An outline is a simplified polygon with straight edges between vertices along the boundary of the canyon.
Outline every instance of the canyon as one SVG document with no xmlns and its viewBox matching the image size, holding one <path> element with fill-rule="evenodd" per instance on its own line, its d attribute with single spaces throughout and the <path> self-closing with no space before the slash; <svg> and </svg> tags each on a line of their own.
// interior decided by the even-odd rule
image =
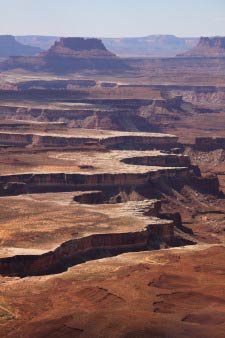
<svg viewBox="0 0 225 338">
<path fill-rule="evenodd" d="M 189 55 L 161 58 L 122 58 L 109 51 L 99 39 L 61 38 L 54 42 L 50 48 L 34 57 L 15 57 L 1 62 L 0 87 L 0 216 L 0 337 L 46 338 L 101 338 L 145 338 L 150 337 L 167 338 L 223 338 L 225 329 L 224 258 L 225 228 L 225 134 L 224 130 L 225 106 L 224 57 L 210 53 L 196 57 Z"/>
</svg>

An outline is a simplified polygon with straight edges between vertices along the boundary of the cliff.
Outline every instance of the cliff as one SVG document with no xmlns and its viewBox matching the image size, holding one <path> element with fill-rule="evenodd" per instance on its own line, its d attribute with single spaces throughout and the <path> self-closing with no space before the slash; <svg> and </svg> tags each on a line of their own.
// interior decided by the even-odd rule
<svg viewBox="0 0 225 338">
<path fill-rule="evenodd" d="M 174 235 L 173 230 L 173 221 L 162 221 L 162 223 L 153 224 L 149 224 L 148 228 L 137 232 L 123 233 L 97 234 L 82 238 L 69 241 L 64 243 L 55 250 L 42 255 L 24 255 L 5 258 L 0 258 L 0 274 L 3 276 L 18 276 L 20 277 L 53 274 L 65 271 L 69 267 L 91 260 L 113 256 L 123 253 L 135 251 L 145 251 L 149 249 L 149 244 L 153 244 L 157 241 L 168 243 L 171 243 Z"/>
<path fill-rule="evenodd" d="M 41 48 L 32 46 L 22 44 L 17 41 L 16 40 L 13 36 L 9 35 L 0 35 L 0 58 L 5 58 L 11 56 L 31 56 L 41 52 Z"/>
<path fill-rule="evenodd" d="M 199 43 L 194 48 L 189 51 L 188 51 L 183 54 L 181 54 L 181 56 L 200 57 L 224 57 L 225 55 L 225 37 L 201 37 Z"/>
</svg>

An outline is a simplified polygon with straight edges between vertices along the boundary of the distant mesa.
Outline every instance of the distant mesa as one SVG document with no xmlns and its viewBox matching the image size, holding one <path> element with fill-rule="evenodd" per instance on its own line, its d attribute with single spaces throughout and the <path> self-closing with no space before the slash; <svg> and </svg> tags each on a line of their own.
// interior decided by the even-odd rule
<svg viewBox="0 0 225 338">
<path fill-rule="evenodd" d="M 53 54 L 61 56 L 78 57 L 116 57 L 116 55 L 108 51 L 101 40 L 100 39 L 92 38 L 79 38 L 69 37 L 67 38 L 62 38 L 58 41 L 55 42 L 54 45 L 46 52 L 42 54 L 47 55 L 51 55 Z"/>
<path fill-rule="evenodd" d="M 123 57 L 174 57 L 178 54 L 184 53 L 194 47 L 198 43 L 199 39 L 198 37 L 178 37 L 171 35 L 151 35 L 143 37 L 134 37 L 106 38 L 102 37 L 101 39 L 104 45 L 110 51 L 118 56 Z M 16 36 L 17 41 L 21 43 L 33 46 L 37 46 L 46 51 L 53 45 L 55 41 L 59 41 L 61 37 L 53 36 L 48 36 L 30 35 L 28 36 Z"/>
<path fill-rule="evenodd" d="M 47 51 L 39 53 L 37 57 L 11 57 L 1 64 L 0 69 L 5 70 L 19 68 L 34 71 L 45 71 L 57 73 L 65 73 L 73 71 L 87 70 L 96 71 L 106 71 L 108 72 L 118 70 L 123 70 L 128 68 L 125 62 L 109 51 L 106 48 L 101 40 L 93 38 L 86 38 L 69 37 L 67 38 L 62 38 L 58 41 L 55 41 L 52 47 L 50 47 Z"/>
<path fill-rule="evenodd" d="M 0 35 L 0 58 L 6 58 L 12 56 L 32 56 L 37 54 L 41 52 L 41 49 L 37 47 L 22 44 L 17 41 L 16 40 L 14 36 L 8 35 Z"/>
<path fill-rule="evenodd" d="M 198 44 L 192 49 L 178 56 L 202 57 L 225 57 L 225 37 L 201 37 Z"/>
<path fill-rule="evenodd" d="M 171 35 L 150 35 L 145 37 L 116 38 L 104 38 L 103 41 L 106 47 L 111 51 L 115 53 L 120 56 L 127 57 L 174 57 L 178 54 L 184 53 L 192 48 L 196 45 L 200 38 L 186 37 L 178 37 Z"/>
</svg>

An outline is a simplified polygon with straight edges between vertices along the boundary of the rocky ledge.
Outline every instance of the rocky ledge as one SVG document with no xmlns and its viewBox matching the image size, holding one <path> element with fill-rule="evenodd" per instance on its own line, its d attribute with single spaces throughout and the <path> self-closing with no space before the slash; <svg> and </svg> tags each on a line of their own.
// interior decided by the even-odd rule
<svg viewBox="0 0 225 338">
<path fill-rule="evenodd" d="M 72 132 L 65 131 L 65 133 L 57 131 L 52 131 L 48 132 L 44 131 L 37 132 L 29 131 L 14 132 L 11 130 L 4 132 L 0 131 L 0 146 L 10 146 L 17 147 L 26 146 L 56 147 L 64 147 L 83 146 L 94 142 L 105 147 L 105 148 L 114 149 L 167 149 L 175 147 L 177 142 L 177 137 L 169 134 L 151 133 L 130 132 L 110 131 L 99 131 L 84 129 L 75 129 L 70 131 Z"/>
</svg>

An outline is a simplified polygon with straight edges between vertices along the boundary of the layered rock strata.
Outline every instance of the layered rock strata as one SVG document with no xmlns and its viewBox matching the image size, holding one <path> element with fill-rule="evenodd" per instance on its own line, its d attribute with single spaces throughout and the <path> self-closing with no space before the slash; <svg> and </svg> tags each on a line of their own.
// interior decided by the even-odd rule
<svg viewBox="0 0 225 338">
<path fill-rule="evenodd" d="M 89 142 L 96 142 L 108 148 L 114 149 L 118 148 L 127 149 L 163 149 L 175 147 L 177 140 L 175 136 L 163 134 L 139 133 L 126 133 L 118 132 L 104 133 L 97 135 L 94 133 L 89 132 L 89 136 L 82 136 L 82 131 L 76 131 L 72 134 L 63 135 L 43 132 L 30 134 L 26 133 L 0 132 L 0 145 L 5 146 L 29 146 L 56 147 L 64 147 L 81 146 L 86 144 Z M 88 135 L 87 129 L 83 135 Z"/>
<path fill-rule="evenodd" d="M 100 207 L 99 211 L 111 218 L 111 227 L 104 229 L 100 225 L 94 229 L 80 230 L 78 225 L 77 229 L 76 238 L 65 242 L 51 251 L 47 251 L 40 255 L 32 254 L 32 248 L 29 249 L 30 254 L 17 255 L 5 258 L 0 258 L 0 274 L 11 276 L 18 276 L 22 277 L 32 275 L 39 275 L 63 272 L 69 267 L 86 261 L 108 256 L 117 255 L 124 252 L 135 251 L 140 251 L 158 247 L 161 244 L 171 245 L 175 244 L 174 239 L 174 221 L 164 218 L 160 220 L 160 205 L 159 201 L 151 200 L 146 200 L 142 201 L 131 201 L 117 205 L 111 209 L 117 212 L 115 225 L 112 221 L 115 216 L 110 214 L 110 208 L 105 210 L 105 206 Z M 91 207 L 87 205 L 85 208 L 75 204 L 74 209 L 86 211 L 90 209 L 91 213 Z M 75 193 L 82 198 L 82 195 L 87 195 L 87 193 Z M 16 251 L 16 248 L 11 248 L 9 246 L 7 250 Z M 118 227 L 118 218 L 123 222 Z M 128 216 L 131 221 L 131 225 L 127 223 Z M 35 205 L 35 195 L 31 196 Z M 93 194 L 96 196 L 95 192 L 89 192 L 89 196 Z M 16 239 L 14 241 L 16 245 Z"/>
</svg>

